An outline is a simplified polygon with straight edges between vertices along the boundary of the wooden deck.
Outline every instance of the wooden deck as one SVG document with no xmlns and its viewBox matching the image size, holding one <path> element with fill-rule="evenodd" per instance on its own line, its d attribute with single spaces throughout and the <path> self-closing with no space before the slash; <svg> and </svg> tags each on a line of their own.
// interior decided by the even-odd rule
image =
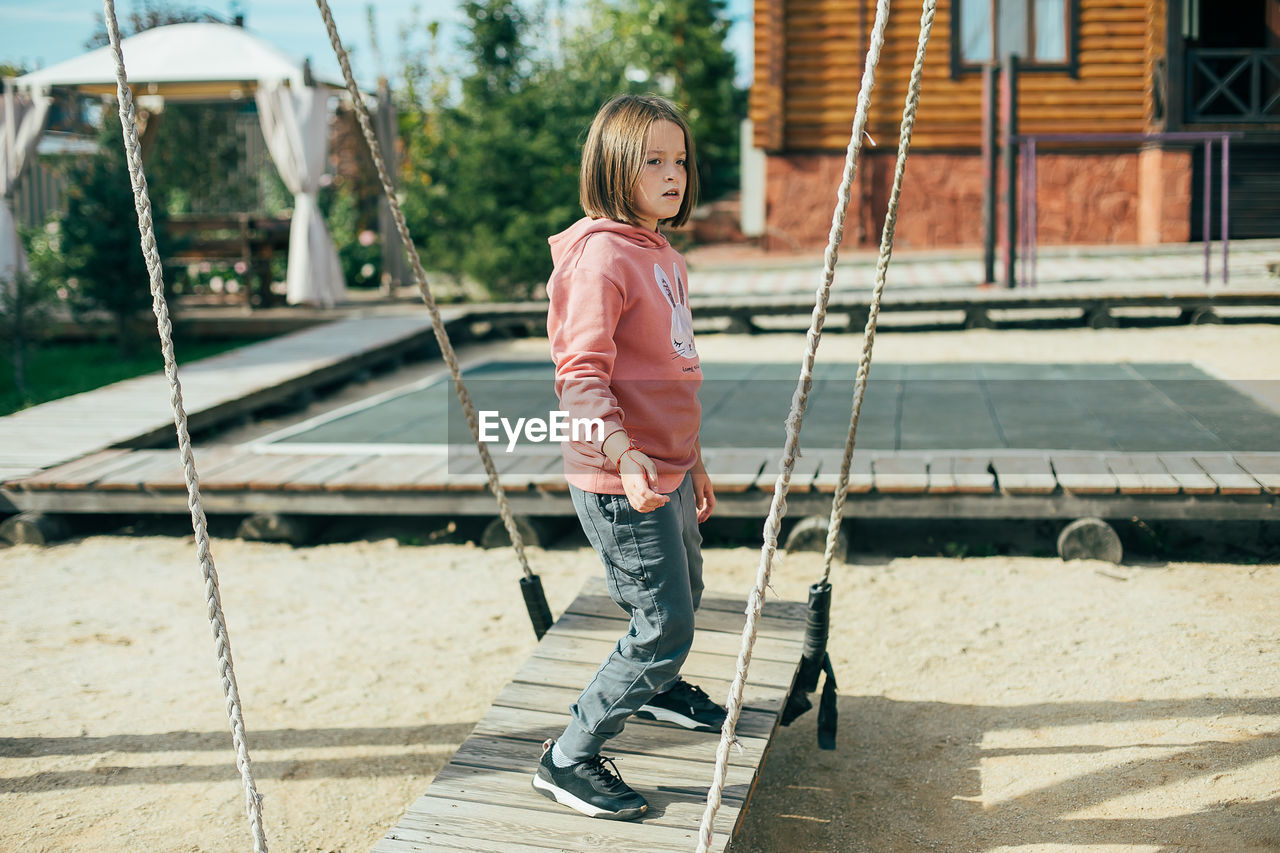
<svg viewBox="0 0 1280 853">
<path fill-rule="evenodd" d="M 239 348 L 180 368 L 183 393 L 191 429 L 195 431 L 345 379 L 358 372 L 434 343 L 429 317 L 424 311 L 412 314 L 348 319 Z M 163 373 L 155 373 L 54 401 L 0 418 L 0 482 L 16 479 L 112 447 L 139 447 L 173 441 L 174 430 L 168 383 Z M 444 312 L 450 323 L 466 314 L 460 309 Z"/>
<path fill-rule="evenodd" d="M 996 450 L 984 451 L 858 451 L 851 470 L 849 517 L 1076 518 L 1091 515 L 1107 518 L 1270 519 L 1280 518 L 1280 453 L 1106 453 Z M 303 514 L 492 515 L 496 512 L 477 454 L 470 448 L 451 458 L 446 451 L 415 453 L 260 453 L 249 447 L 216 446 L 196 449 L 205 509 L 211 513 L 241 514 L 263 512 Z M 80 513 L 187 513 L 186 495 L 176 451 L 111 449 L 2 485 L 0 498 L 16 510 Z M 703 452 L 718 493 L 718 516 L 764 516 L 771 500 L 778 464 L 777 449 L 708 449 Z M 494 454 L 515 513 L 537 516 L 573 516 L 558 453 L 504 455 Z M 790 515 L 827 514 L 839 471 L 840 450 L 809 450 L 798 459 L 788 500 Z"/>
<path fill-rule="evenodd" d="M 600 851 L 651 853 L 694 850 L 719 736 L 636 719 L 605 750 L 618 760 L 622 776 L 650 802 L 649 814 L 637 822 L 593 821 L 545 798 L 530 787 L 544 739 L 557 737 L 568 720 L 568 708 L 627 627 L 627 620 L 598 580 L 590 581 L 540 643 L 452 759 L 374 850 L 378 853 L 408 853 L 412 851 Z M 804 629 L 803 604 L 771 601 L 766 604 L 744 697 L 744 709 L 737 729 L 744 753 L 732 752 L 723 805 L 717 815 L 714 850 L 725 850 L 756 783 L 801 655 Z M 743 600 L 710 594 L 703 598 L 693 650 L 683 670 L 686 676 L 720 701 L 727 694 L 745 619 Z"/>
</svg>

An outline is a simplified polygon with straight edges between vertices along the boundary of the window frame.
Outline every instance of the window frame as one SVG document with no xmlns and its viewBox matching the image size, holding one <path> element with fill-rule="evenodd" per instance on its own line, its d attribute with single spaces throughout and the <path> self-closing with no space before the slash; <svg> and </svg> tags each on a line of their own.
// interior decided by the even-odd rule
<svg viewBox="0 0 1280 853">
<path fill-rule="evenodd" d="M 1079 29 L 1081 0 L 1065 0 L 1066 17 L 1066 62 L 1040 62 L 1019 54 L 1019 71 L 1032 73 L 1065 72 L 1072 78 L 1079 78 Z M 980 73 L 987 62 L 967 62 L 961 58 L 961 0 L 951 0 L 950 13 L 950 77 L 955 79 L 968 74 Z M 1034 44 L 1034 0 L 1026 0 L 1032 12 L 1028 27 L 1028 42 Z M 1004 57 L 995 56 L 990 62 L 999 64 Z M 1001 0 L 988 0 L 994 14 L 994 6 Z M 997 37 L 993 30 L 991 43 L 996 44 Z"/>
</svg>

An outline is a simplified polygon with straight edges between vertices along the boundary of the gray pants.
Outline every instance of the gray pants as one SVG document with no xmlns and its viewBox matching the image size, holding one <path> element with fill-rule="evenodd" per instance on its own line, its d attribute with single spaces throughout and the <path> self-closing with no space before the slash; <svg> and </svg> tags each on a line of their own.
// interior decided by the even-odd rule
<svg viewBox="0 0 1280 853">
<path fill-rule="evenodd" d="M 666 505 L 646 514 L 632 509 L 625 495 L 595 494 L 570 486 L 571 497 L 585 532 L 603 562 L 610 597 L 630 615 L 630 627 L 570 709 L 572 719 L 557 744 L 567 758 L 580 762 L 598 753 L 604 742 L 622 732 L 626 719 L 655 695 L 674 684 L 694 639 L 694 616 L 703 591 L 701 543 L 692 478 L 688 474 Z"/>
</svg>

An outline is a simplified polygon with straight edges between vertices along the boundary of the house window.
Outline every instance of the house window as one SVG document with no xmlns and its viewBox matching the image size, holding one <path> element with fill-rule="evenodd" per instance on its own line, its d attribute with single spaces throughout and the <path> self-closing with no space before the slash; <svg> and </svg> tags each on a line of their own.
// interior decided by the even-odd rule
<svg viewBox="0 0 1280 853">
<path fill-rule="evenodd" d="M 1074 63 L 1073 15 L 1079 0 L 954 0 L 952 65 L 954 72 L 976 69 L 983 64 L 999 60 L 1010 53 L 1016 53 L 1024 66 L 1031 70 L 1038 66 L 1054 70 L 1071 69 Z"/>
</svg>

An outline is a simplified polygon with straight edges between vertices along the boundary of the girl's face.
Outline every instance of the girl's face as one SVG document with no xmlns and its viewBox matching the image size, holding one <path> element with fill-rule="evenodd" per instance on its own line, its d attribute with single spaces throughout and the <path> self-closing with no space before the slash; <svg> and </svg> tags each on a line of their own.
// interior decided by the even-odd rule
<svg viewBox="0 0 1280 853">
<path fill-rule="evenodd" d="M 646 142 L 645 160 L 634 189 L 632 202 L 643 226 L 656 231 L 659 220 L 673 218 L 678 214 L 682 203 L 686 184 L 685 160 L 686 155 L 684 134 L 679 126 L 669 121 L 661 120 L 651 125 Z"/>
</svg>

